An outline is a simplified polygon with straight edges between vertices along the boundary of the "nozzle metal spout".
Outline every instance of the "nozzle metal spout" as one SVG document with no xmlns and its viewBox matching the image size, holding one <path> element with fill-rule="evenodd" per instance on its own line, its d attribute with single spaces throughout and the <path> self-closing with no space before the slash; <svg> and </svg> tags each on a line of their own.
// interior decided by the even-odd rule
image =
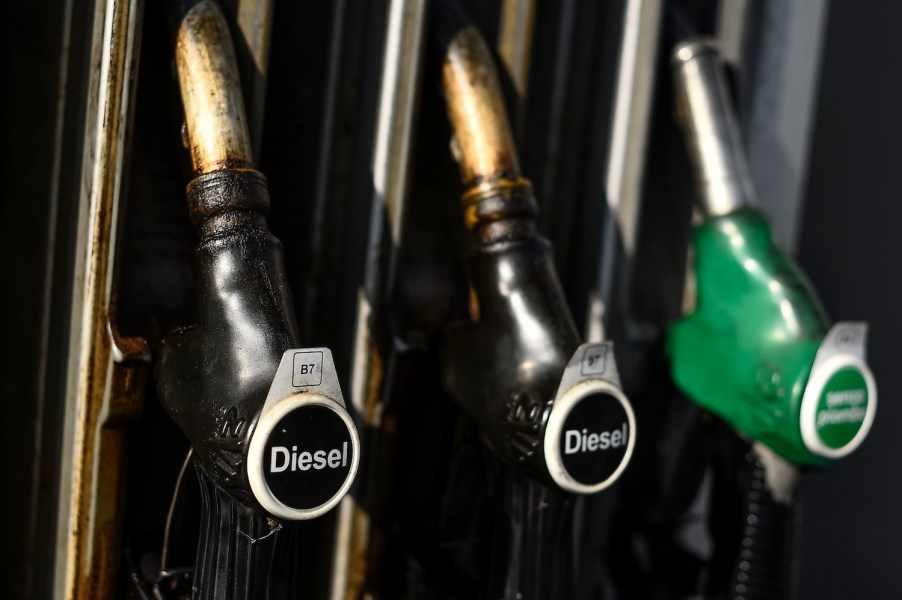
<svg viewBox="0 0 902 600">
<path fill-rule="evenodd" d="M 445 50 L 443 69 L 443 85 L 447 109 L 453 133 L 452 152 L 460 167 L 461 179 L 466 187 L 462 200 L 465 206 L 465 223 L 471 231 L 481 222 L 489 223 L 518 215 L 535 216 L 535 204 L 531 183 L 521 176 L 519 163 L 493 59 L 482 36 L 474 26 L 465 26 L 453 35 Z"/>
<path fill-rule="evenodd" d="M 212 1 L 204 0 L 191 7 L 184 15 L 178 27 L 176 38 L 176 63 L 187 129 L 187 139 L 196 176 L 226 169 L 253 168 L 253 155 L 235 55 L 227 23 L 218 6 Z"/>
<path fill-rule="evenodd" d="M 449 118 L 454 134 L 452 148 L 460 169 L 462 181 L 467 187 L 502 180 L 517 180 L 520 176 L 520 167 L 495 67 L 489 50 L 482 36 L 474 26 L 467 26 L 453 36 L 446 49 L 443 67 L 443 84 Z"/>
<path fill-rule="evenodd" d="M 676 44 L 672 54 L 672 63 L 675 83 L 678 119 L 683 129 L 699 192 L 699 206 L 707 216 L 718 216 L 730 213 L 740 208 L 755 204 L 755 196 L 739 131 L 725 84 L 719 52 L 713 41 L 706 38 L 695 38 Z"/>
</svg>

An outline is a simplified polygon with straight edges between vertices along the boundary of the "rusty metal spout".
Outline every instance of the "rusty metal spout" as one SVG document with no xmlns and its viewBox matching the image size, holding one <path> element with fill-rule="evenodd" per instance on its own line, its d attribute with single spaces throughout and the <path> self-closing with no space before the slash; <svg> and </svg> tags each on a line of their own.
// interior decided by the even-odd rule
<svg viewBox="0 0 902 600">
<path fill-rule="evenodd" d="M 176 39 L 176 64 L 185 116 L 188 143 L 196 176 L 225 169 L 253 168 L 253 155 L 233 44 L 225 18 L 214 2 L 207 0 L 194 5 L 184 16 L 178 28 Z"/>
<path fill-rule="evenodd" d="M 443 83 L 448 113 L 454 134 L 453 151 L 460 168 L 462 182 L 468 186 L 501 179 L 517 179 L 520 175 L 520 167 L 495 67 L 489 50 L 480 33 L 473 26 L 468 26 L 457 33 L 451 40 L 446 50 L 443 67 Z"/>
<path fill-rule="evenodd" d="M 477 204 L 486 198 L 495 197 L 504 200 L 525 192 L 531 197 L 531 183 L 521 176 L 519 161 L 493 59 L 483 38 L 475 27 L 467 26 L 458 31 L 451 39 L 445 51 L 443 69 L 443 85 L 449 119 L 453 130 L 452 152 L 460 167 L 461 179 L 466 187 L 462 199 L 466 207 L 465 222 L 471 230 L 482 217 L 478 216 Z"/>
</svg>

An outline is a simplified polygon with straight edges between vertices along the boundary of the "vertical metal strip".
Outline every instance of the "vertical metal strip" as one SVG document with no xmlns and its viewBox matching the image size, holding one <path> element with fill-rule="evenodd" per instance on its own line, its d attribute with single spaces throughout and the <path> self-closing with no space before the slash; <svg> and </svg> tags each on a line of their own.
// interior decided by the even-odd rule
<svg viewBox="0 0 902 600">
<path fill-rule="evenodd" d="M 753 87 L 742 101 L 747 105 L 743 132 L 751 172 L 761 208 L 770 216 L 776 237 L 790 250 L 796 247 L 803 210 L 811 133 L 816 106 L 822 50 L 830 2 L 808 2 L 788 3 L 769 1 L 764 3 L 762 30 L 754 62 Z"/>
<path fill-rule="evenodd" d="M 116 229 L 128 147 L 128 135 L 138 55 L 142 0 L 109 0 L 96 4 L 93 26 L 90 79 L 85 117 L 85 130 L 72 296 L 72 318 L 60 463 L 60 489 L 55 562 L 54 599 L 109 598 L 117 582 L 116 571 L 121 553 L 119 536 L 121 468 L 124 457 L 124 425 L 136 412 L 135 400 L 141 387 L 133 371 L 115 368 L 135 358 L 147 358 L 143 340 L 116 340 L 110 321 Z"/>
<path fill-rule="evenodd" d="M 29 497 L 35 499 L 40 496 L 42 483 L 41 468 L 42 458 L 45 454 L 45 415 L 48 399 L 47 380 L 51 356 L 50 337 L 54 267 L 56 258 L 57 226 L 59 211 L 60 185 L 63 157 L 63 143 L 72 27 L 73 0 L 66 0 L 63 8 L 64 14 L 61 35 L 59 72 L 57 89 L 58 93 L 54 137 L 53 160 L 50 171 L 50 186 L 48 220 L 46 241 L 47 255 L 43 287 L 39 361 L 37 370 L 36 403 L 33 446 L 34 468 Z M 38 539 L 38 502 L 29 509 L 26 546 L 26 555 L 34 558 Z M 39 572 L 33 563 L 26 575 L 25 596 L 30 598 L 36 586 L 35 580 Z"/>
<path fill-rule="evenodd" d="M 243 85 L 246 97 L 244 99 L 255 162 L 259 165 L 263 130 L 268 70 L 268 61 L 272 26 L 273 6 L 272 0 L 238 0 L 235 12 L 235 19 L 244 44 L 239 44 L 239 60 L 242 64 Z"/>
<path fill-rule="evenodd" d="M 536 0 L 502 0 L 497 46 L 499 55 L 521 101 L 526 97 L 528 84 L 536 4 Z"/>
<path fill-rule="evenodd" d="M 566 95 L 569 67 L 574 50 L 574 40 L 577 0 L 560 0 L 560 26 L 556 36 L 557 42 L 554 50 L 555 62 L 552 79 L 550 83 L 553 93 L 549 101 L 547 134 L 544 143 L 548 146 L 544 153 L 547 158 L 541 166 L 542 170 L 542 189 L 537 189 L 541 206 L 551 194 L 550 190 L 554 190 L 562 178 L 560 161 L 553 158 L 559 156 L 563 141 L 561 137 L 562 123 L 567 110 Z"/>
<path fill-rule="evenodd" d="M 314 209 L 313 226 L 310 232 L 312 239 L 310 246 L 316 255 L 321 252 L 324 244 L 325 218 L 325 211 L 329 201 L 329 189 L 331 161 L 338 99 L 339 76 L 341 63 L 342 29 L 346 11 L 346 0 L 335 0 L 333 4 L 332 19 L 332 28 L 330 34 L 331 43 L 327 55 L 330 59 L 321 117 L 323 124 L 323 130 L 320 137 L 319 160 L 316 175 L 316 187 L 313 205 Z"/>
<path fill-rule="evenodd" d="M 409 159 L 421 64 L 425 9 L 426 0 L 392 0 L 389 9 L 380 94 L 373 155 L 374 209 L 387 211 L 394 248 L 401 247 L 401 234 L 404 218 L 404 207 L 407 194 Z"/>
<path fill-rule="evenodd" d="M 749 28 L 757 24 L 752 18 L 750 0 L 733 0 L 720 3 L 717 18 L 717 38 L 721 57 L 723 61 L 735 65 L 741 64 L 749 33 Z"/>
<path fill-rule="evenodd" d="M 407 192 L 411 142 L 420 76 L 426 4 L 426 0 L 391 0 L 388 9 L 372 160 L 373 194 L 364 286 L 358 291 L 357 316 L 351 379 L 351 403 L 364 422 L 361 435 L 369 428 L 379 428 L 381 414 L 380 393 L 384 369 L 370 329 L 371 313 L 385 305 L 383 296 L 391 294 L 398 251 L 401 246 Z M 361 502 L 350 495 L 343 500 L 338 512 L 330 594 L 330 600 L 357 599 L 365 582 L 367 554 L 371 527 L 370 516 Z M 387 234 L 391 240 L 390 257 L 381 256 L 380 249 Z M 381 276 L 385 277 L 379 286 L 366 285 Z M 383 224 L 387 221 L 389 230 L 385 231 Z"/>
<path fill-rule="evenodd" d="M 358 600 L 365 582 L 367 553 L 370 525 L 369 519 L 361 498 L 353 489 L 340 503 L 337 512 L 329 598 L 333 600 Z M 351 389 L 351 404 L 355 413 L 363 420 L 367 427 L 357 427 L 361 438 L 361 447 L 365 449 L 368 425 L 377 419 L 367 413 L 378 390 L 373 390 L 371 374 L 375 368 L 372 358 L 374 349 L 369 327 L 372 308 L 362 288 L 358 292 L 356 323 L 352 362 Z M 358 491 L 366 481 L 362 481 L 356 485 Z M 381 381 L 381 372 L 376 376 Z"/>
<path fill-rule="evenodd" d="M 617 244 L 619 240 L 628 259 L 633 256 L 641 203 L 642 179 L 644 168 L 662 12 L 662 0 L 629 0 L 626 9 L 621 42 L 607 167 L 605 174 L 605 188 L 610 217 L 601 238 L 601 258 L 597 286 L 589 300 L 587 331 L 589 341 L 596 342 L 604 339 L 604 312 L 613 297 L 615 263 L 617 259 Z"/>
</svg>

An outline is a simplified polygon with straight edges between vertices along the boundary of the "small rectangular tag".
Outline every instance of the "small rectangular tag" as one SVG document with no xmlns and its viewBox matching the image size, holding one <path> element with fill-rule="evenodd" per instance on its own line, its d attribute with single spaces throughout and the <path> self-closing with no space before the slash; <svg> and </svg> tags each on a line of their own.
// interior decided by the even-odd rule
<svg viewBox="0 0 902 600">
<path fill-rule="evenodd" d="M 604 345 L 595 345 L 586 347 L 581 363 L 581 375 L 602 375 L 605 373 L 608 347 Z"/>
<path fill-rule="evenodd" d="M 319 351 L 306 351 L 304 352 L 297 352 L 293 357 L 293 366 L 292 385 L 295 387 L 318 386 L 322 383 L 323 373 L 323 353 Z"/>
</svg>

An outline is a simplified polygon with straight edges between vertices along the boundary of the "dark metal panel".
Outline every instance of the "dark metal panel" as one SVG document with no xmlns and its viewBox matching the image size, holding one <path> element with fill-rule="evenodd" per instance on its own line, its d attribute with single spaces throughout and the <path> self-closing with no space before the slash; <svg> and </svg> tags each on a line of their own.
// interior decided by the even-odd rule
<svg viewBox="0 0 902 600">
<path fill-rule="evenodd" d="M 902 472 L 895 462 L 902 453 L 902 412 L 898 341 L 902 331 L 900 259 L 902 252 L 898 226 L 902 219 L 900 154 L 902 89 L 898 66 L 902 63 L 902 45 L 899 41 L 898 24 L 902 19 L 900 3 L 874 2 L 830 2 L 813 132 L 799 247 L 799 260 L 820 294 L 832 319 L 866 319 L 870 324 L 868 358 L 879 388 L 880 401 L 874 426 L 864 444 L 840 464 L 805 479 L 799 598 L 888 598 L 898 593 L 898 541 L 902 536 L 902 522 L 897 515 L 902 501 Z"/>
</svg>

